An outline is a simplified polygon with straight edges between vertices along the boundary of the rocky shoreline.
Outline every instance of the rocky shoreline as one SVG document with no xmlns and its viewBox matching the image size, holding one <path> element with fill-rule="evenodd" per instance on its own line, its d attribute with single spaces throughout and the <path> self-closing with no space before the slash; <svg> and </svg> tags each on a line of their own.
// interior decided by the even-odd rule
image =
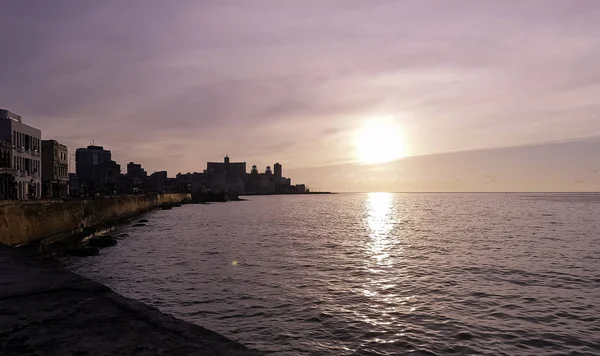
<svg viewBox="0 0 600 356">
<path fill-rule="evenodd" d="M 252 350 L 217 333 L 164 314 L 157 309 L 115 293 L 108 287 L 66 270 L 51 259 L 45 259 L 28 250 L 0 245 L 0 344 L 0 355 L 8 356 L 25 355 L 67 355 L 88 356 L 121 355 L 212 355 L 254 356 L 263 354 Z"/>
</svg>

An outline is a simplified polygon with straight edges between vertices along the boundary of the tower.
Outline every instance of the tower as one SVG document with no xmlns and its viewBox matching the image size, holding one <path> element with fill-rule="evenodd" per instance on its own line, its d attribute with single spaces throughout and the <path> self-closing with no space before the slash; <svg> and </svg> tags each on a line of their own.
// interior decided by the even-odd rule
<svg viewBox="0 0 600 356">
<path fill-rule="evenodd" d="M 274 166 L 274 173 L 277 184 L 278 182 L 279 184 L 282 178 L 282 165 L 279 163 L 275 163 Z"/>
<path fill-rule="evenodd" d="M 224 159 L 224 166 L 225 178 L 226 180 L 229 179 L 230 175 L 230 159 L 227 154 Z"/>
</svg>

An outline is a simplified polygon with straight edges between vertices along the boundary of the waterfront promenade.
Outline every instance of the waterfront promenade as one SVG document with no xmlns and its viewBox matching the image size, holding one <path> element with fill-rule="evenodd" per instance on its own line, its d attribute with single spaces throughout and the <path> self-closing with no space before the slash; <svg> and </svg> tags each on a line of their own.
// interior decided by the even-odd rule
<svg viewBox="0 0 600 356">
<path fill-rule="evenodd" d="M 51 260 L 45 260 L 25 250 L 17 249 L 0 244 L 0 320 L 0 355 L 6 356 L 21 355 L 75 355 L 79 356 L 122 355 L 215 355 L 252 356 L 261 354 L 210 330 L 180 320 L 162 313 L 156 309 L 114 293 L 110 288 L 68 271 Z"/>
</svg>

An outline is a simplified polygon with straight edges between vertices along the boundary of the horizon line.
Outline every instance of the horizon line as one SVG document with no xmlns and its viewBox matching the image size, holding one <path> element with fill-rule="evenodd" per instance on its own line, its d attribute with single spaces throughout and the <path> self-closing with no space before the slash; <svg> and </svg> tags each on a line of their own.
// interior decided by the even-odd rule
<svg viewBox="0 0 600 356">
<path fill-rule="evenodd" d="M 357 191 L 353 192 L 341 191 L 331 191 L 331 193 L 342 194 L 360 194 L 379 193 L 402 194 L 600 194 L 600 191 L 371 191 L 361 192 Z M 310 191 L 316 193 L 321 191 Z"/>
</svg>

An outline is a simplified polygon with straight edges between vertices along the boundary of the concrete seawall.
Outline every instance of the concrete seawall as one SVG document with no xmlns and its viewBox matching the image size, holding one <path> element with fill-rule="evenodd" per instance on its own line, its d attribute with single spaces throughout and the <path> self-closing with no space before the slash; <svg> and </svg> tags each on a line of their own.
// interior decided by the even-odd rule
<svg viewBox="0 0 600 356">
<path fill-rule="evenodd" d="M 261 354 L 210 330 L 176 319 L 142 303 L 120 296 L 107 287 L 66 270 L 55 263 L 30 255 L 26 250 L 0 245 L 0 323 L 0 355 L 6 356 L 29 355 L 72 355 L 87 356 L 132 355 L 146 356 L 155 355 L 257 356 Z"/>
<path fill-rule="evenodd" d="M 153 209 L 162 203 L 177 203 L 191 199 L 190 194 L 164 194 L 162 195 L 134 196 L 122 196 L 110 197 L 87 200 L 65 200 L 29 201 L 0 201 L 0 243 L 12 246 L 30 243 L 53 237 L 67 236 L 79 232 L 83 227 L 91 228 L 117 220 L 137 215 Z"/>
</svg>

